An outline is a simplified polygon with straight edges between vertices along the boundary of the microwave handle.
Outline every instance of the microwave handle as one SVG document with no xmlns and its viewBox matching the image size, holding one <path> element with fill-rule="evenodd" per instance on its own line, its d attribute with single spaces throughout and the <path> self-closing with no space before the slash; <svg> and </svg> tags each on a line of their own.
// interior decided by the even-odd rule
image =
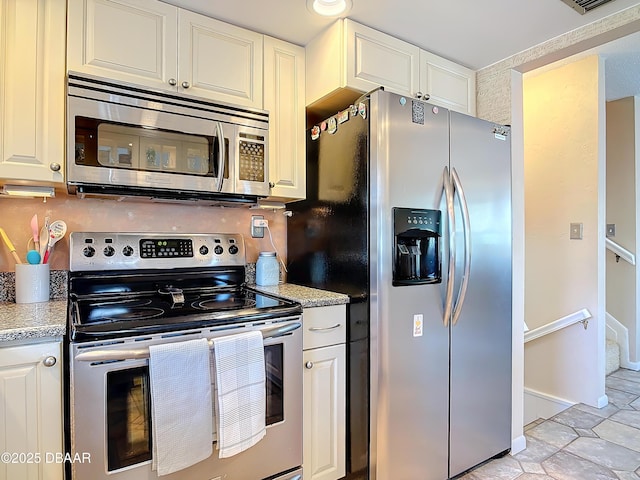
<svg viewBox="0 0 640 480">
<path fill-rule="evenodd" d="M 219 142 L 218 169 L 218 173 L 216 181 L 216 191 L 219 192 L 222 190 L 223 177 L 224 173 L 224 163 L 226 156 L 226 152 L 225 141 L 223 131 L 222 122 L 217 122 L 217 127 Z"/>
</svg>

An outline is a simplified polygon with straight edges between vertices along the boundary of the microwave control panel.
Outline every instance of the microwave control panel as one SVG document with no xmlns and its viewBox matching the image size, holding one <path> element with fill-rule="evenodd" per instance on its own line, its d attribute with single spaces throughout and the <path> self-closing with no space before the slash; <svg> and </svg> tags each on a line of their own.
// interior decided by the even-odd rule
<svg viewBox="0 0 640 480">
<path fill-rule="evenodd" d="M 239 173 L 238 178 L 241 180 L 257 182 L 265 182 L 266 158 L 265 136 L 240 133 L 239 148 Z"/>
</svg>

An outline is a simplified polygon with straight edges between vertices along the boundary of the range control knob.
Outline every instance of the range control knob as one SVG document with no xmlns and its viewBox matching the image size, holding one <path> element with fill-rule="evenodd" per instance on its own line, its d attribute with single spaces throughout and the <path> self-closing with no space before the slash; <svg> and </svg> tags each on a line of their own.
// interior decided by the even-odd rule
<svg viewBox="0 0 640 480">
<path fill-rule="evenodd" d="M 83 250 L 83 254 L 84 256 L 89 258 L 94 256 L 95 255 L 95 251 L 94 247 L 90 246 L 86 246 Z"/>
<path fill-rule="evenodd" d="M 134 253 L 134 249 L 130 246 L 128 245 L 124 247 L 122 252 L 124 256 L 129 257 Z"/>
<path fill-rule="evenodd" d="M 112 245 L 111 247 L 110 245 L 104 248 L 103 252 L 106 257 L 111 257 L 115 254 L 115 250 Z"/>
<path fill-rule="evenodd" d="M 229 253 L 233 255 L 237 254 L 239 249 L 238 248 L 236 245 L 231 245 L 229 248 Z"/>
<path fill-rule="evenodd" d="M 223 246 L 217 245 L 214 249 L 215 254 L 217 255 L 221 255 L 224 251 L 222 247 Z"/>
<path fill-rule="evenodd" d="M 207 246 L 206 245 L 202 245 L 199 249 L 199 253 L 204 256 L 205 254 L 206 256 L 209 252 L 209 250 Z"/>
</svg>

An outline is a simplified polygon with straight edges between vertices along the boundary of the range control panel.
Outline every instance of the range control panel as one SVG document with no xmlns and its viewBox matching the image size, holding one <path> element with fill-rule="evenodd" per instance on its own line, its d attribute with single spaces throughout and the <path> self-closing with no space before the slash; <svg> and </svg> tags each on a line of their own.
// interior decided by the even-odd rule
<svg viewBox="0 0 640 480">
<path fill-rule="evenodd" d="M 191 268 L 219 266 L 242 266 L 246 264 L 244 240 L 241 234 L 187 234 L 165 233 L 115 233 L 93 232 L 73 232 L 70 236 L 70 271 L 125 270 L 152 269 Z"/>
</svg>

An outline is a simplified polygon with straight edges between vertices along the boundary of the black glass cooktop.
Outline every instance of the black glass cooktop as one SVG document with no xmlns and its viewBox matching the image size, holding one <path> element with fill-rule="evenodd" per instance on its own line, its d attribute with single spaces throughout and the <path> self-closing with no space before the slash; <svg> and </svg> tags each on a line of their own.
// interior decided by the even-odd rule
<svg viewBox="0 0 640 480">
<path fill-rule="evenodd" d="M 141 275 L 107 278 L 103 276 L 80 277 L 70 280 L 69 325 L 71 341 L 92 340 L 98 338 L 112 338 L 197 328 L 232 323 L 273 319 L 302 313 L 300 304 L 257 291 L 242 285 L 234 285 L 233 279 L 203 274 L 176 273 L 172 275 Z"/>
</svg>

